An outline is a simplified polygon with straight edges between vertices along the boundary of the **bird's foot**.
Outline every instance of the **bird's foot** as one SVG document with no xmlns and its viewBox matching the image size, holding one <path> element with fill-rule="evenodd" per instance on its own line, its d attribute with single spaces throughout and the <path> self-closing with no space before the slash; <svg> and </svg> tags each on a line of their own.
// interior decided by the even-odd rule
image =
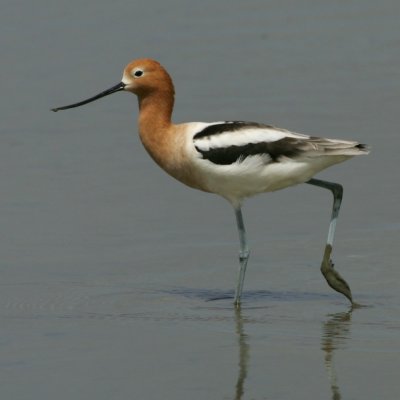
<svg viewBox="0 0 400 400">
<path fill-rule="evenodd" d="M 334 265 L 330 257 L 332 250 L 332 246 L 327 243 L 325 250 L 323 258 L 321 265 L 321 271 L 327 282 L 330 287 L 335 290 L 343 294 L 353 304 L 355 304 L 352 299 L 351 289 L 345 280 L 341 276 L 334 268 Z"/>
</svg>

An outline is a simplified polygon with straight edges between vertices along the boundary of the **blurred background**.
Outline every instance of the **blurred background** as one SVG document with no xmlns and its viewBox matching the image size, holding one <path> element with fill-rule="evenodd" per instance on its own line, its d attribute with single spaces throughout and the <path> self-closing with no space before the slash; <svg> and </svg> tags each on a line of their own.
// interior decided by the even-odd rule
<svg viewBox="0 0 400 400">
<path fill-rule="evenodd" d="M 400 304 L 398 262 L 400 189 L 398 171 L 400 71 L 399 5 L 398 1 L 219 1 L 67 1 L 4 1 L 0 16 L 1 48 L 0 197 L 0 315 L 3 331 L 0 340 L 0 396 L 10 399 L 53 398 L 125 399 L 129 398 L 235 398 L 274 399 L 342 398 L 394 399 L 399 389 L 395 373 L 399 360 Z M 238 242 L 233 212 L 223 199 L 186 188 L 159 169 L 142 148 L 136 131 L 137 101 L 133 95 L 121 93 L 80 108 L 54 114 L 49 109 L 82 100 L 120 82 L 123 67 L 134 58 L 151 57 L 161 62 L 174 78 L 176 93 L 174 122 L 236 120 L 263 122 L 310 135 L 356 140 L 371 145 L 372 153 L 326 170 L 318 176 L 344 185 L 344 200 L 336 234 L 333 256 L 336 266 L 351 285 L 355 300 L 369 306 L 351 313 L 345 299 L 328 288 L 319 271 L 331 210 L 330 193 L 305 185 L 247 200 L 244 210 L 251 251 L 241 315 L 235 314 L 230 300 L 208 301 L 232 294 L 236 277 Z M 333 372 L 333 348 L 340 367 Z M 312 376 L 303 381 L 301 375 L 306 369 Z"/>
</svg>

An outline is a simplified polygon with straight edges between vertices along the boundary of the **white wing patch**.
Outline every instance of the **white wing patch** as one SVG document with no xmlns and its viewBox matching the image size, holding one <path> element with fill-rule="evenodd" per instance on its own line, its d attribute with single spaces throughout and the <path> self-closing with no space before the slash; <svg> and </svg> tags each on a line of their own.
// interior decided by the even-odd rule
<svg viewBox="0 0 400 400">
<path fill-rule="evenodd" d="M 216 135 L 209 136 L 197 139 L 195 139 L 195 143 L 198 148 L 204 151 L 208 151 L 212 148 L 224 148 L 232 146 L 243 146 L 250 143 L 271 142 L 279 140 L 285 137 L 284 132 L 269 130 L 269 131 L 251 128 L 245 130 L 226 132 Z"/>
<path fill-rule="evenodd" d="M 274 142 L 283 139 L 287 137 L 303 139 L 308 139 L 309 135 L 303 135 L 284 130 L 265 127 L 251 127 L 234 130 L 197 138 L 194 139 L 195 146 L 202 151 L 209 151 L 210 149 L 223 148 L 227 148 L 232 146 L 236 146 L 238 147 L 250 144 Z M 217 123 L 211 124 L 209 126 L 217 124 Z"/>
</svg>

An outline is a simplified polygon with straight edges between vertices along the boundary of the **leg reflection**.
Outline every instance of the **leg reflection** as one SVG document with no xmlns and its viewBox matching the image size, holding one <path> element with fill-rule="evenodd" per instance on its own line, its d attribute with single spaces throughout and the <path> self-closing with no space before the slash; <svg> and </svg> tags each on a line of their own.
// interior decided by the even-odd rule
<svg viewBox="0 0 400 400">
<path fill-rule="evenodd" d="M 249 358 L 249 345 L 247 342 L 247 336 L 244 332 L 244 323 L 240 307 L 237 307 L 234 309 L 235 315 L 236 331 L 238 339 L 239 351 L 239 360 L 238 364 L 239 368 L 238 376 L 236 381 L 235 400 L 242 400 L 244 393 L 244 385 L 247 375 L 248 366 Z"/>
<path fill-rule="evenodd" d="M 330 383 L 333 400 L 340 400 L 341 397 L 334 360 L 334 354 L 336 349 L 345 347 L 350 335 L 351 319 L 353 308 L 351 308 L 348 312 L 344 312 L 328 315 L 329 318 L 325 321 L 323 325 L 322 344 L 321 348 L 325 354 L 325 365 Z"/>
</svg>

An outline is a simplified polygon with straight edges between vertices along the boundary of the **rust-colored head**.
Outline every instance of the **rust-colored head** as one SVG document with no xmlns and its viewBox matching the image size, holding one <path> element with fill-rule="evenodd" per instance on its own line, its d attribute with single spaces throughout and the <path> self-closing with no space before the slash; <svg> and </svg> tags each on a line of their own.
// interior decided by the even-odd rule
<svg viewBox="0 0 400 400">
<path fill-rule="evenodd" d="M 173 96 L 174 90 L 172 80 L 168 73 L 160 63 L 154 60 L 145 58 L 132 61 L 125 68 L 123 74 L 122 82 L 125 86 L 124 89 L 133 93 L 140 97 L 155 93 L 156 92 L 170 92 Z"/>
<path fill-rule="evenodd" d="M 173 104 L 174 88 L 171 78 L 165 69 L 157 61 L 145 58 L 132 61 L 124 69 L 122 81 L 116 85 L 92 97 L 77 103 L 52 109 L 54 112 L 61 110 L 78 107 L 119 91 L 128 91 L 134 93 L 141 99 L 150 95 L 165 94 L 172 99 Z"/>
</svg>

